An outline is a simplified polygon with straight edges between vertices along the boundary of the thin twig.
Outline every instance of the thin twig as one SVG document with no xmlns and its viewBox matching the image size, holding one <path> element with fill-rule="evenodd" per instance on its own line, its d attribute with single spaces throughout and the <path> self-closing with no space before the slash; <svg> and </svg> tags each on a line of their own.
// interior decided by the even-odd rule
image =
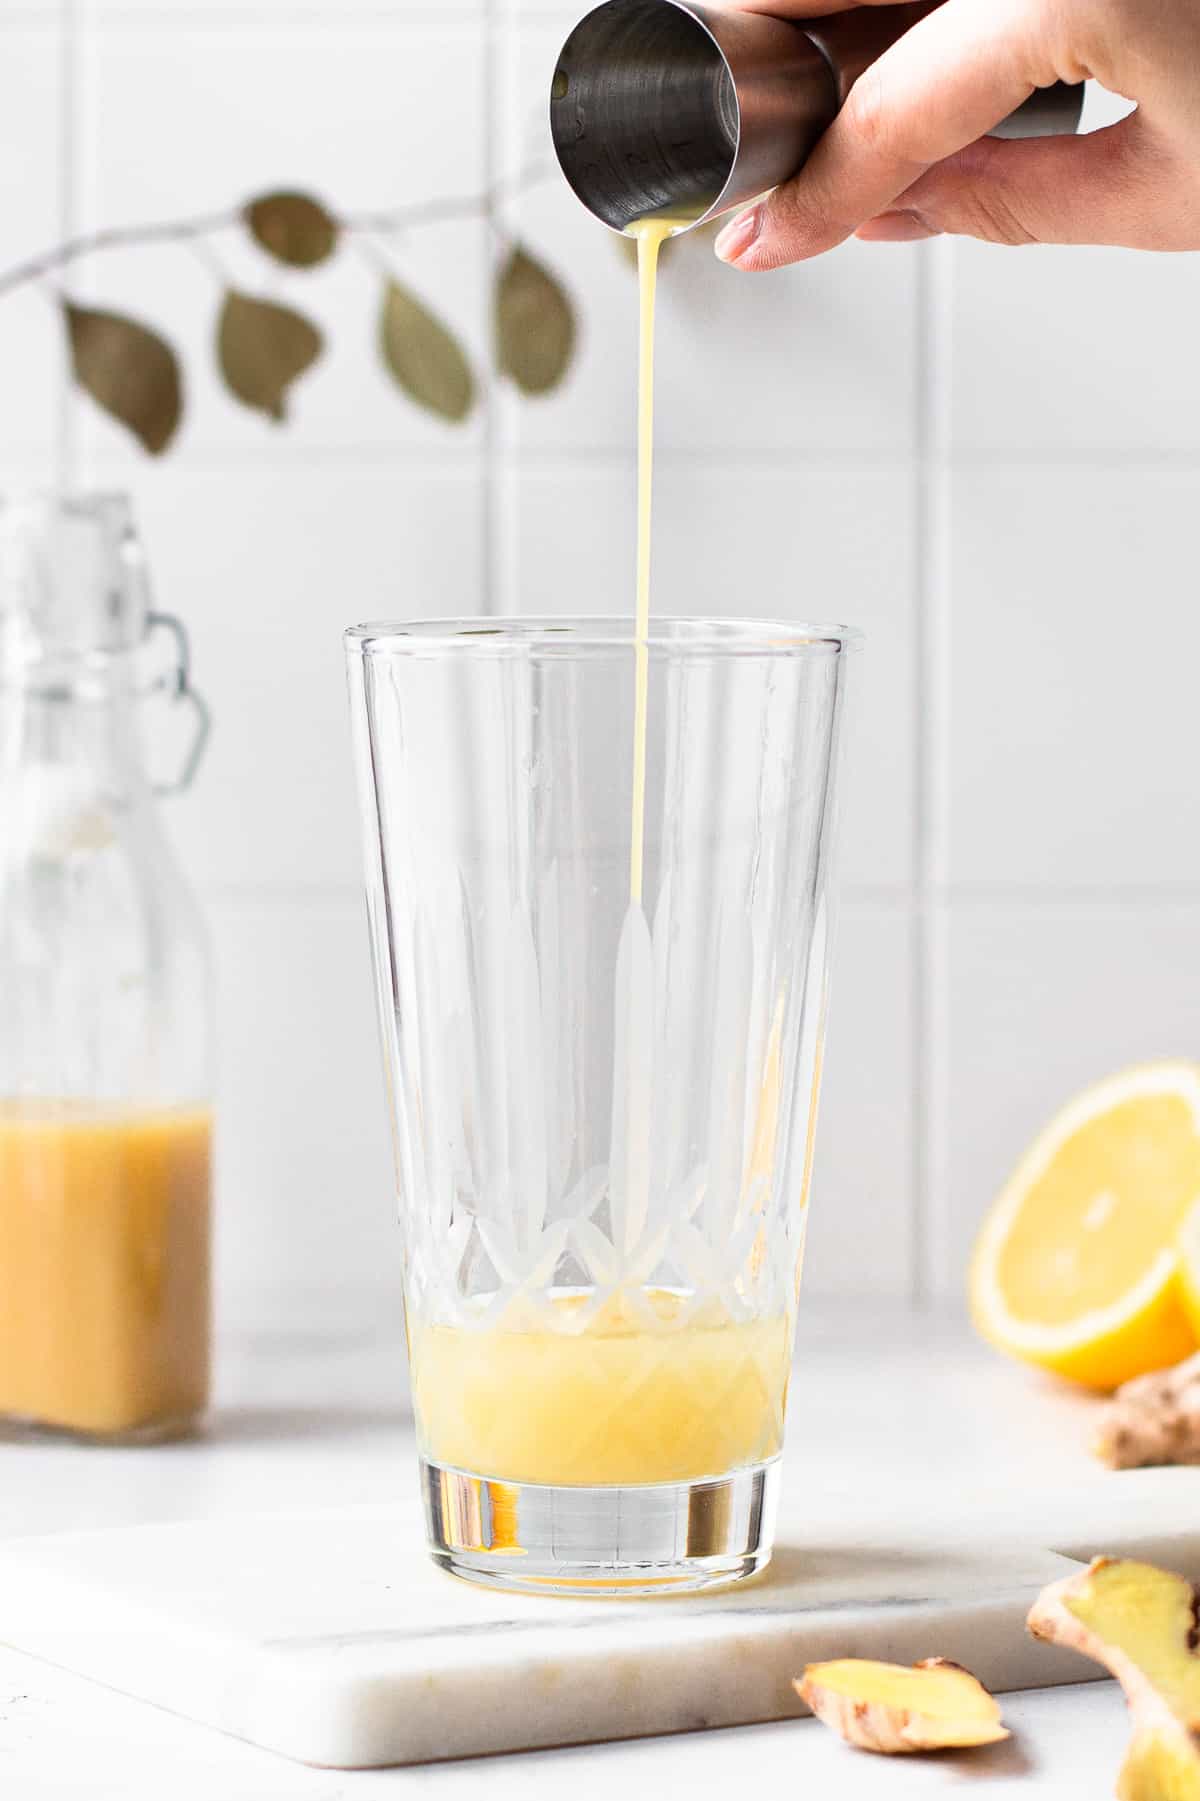
<svg viewBox="0 0 1200 1801">
<path fill-rule="evenodd" d="M 223 288 L 230 285 L 229 273 L 223 261 L 206 236 L 196 235 L 184 240 L 200 262 L 219 287 Z"/>
<path fill-rule="evenodd" d="M 186 242 L 209 234 L 234 224 L 240 216 L 235 212 L 202 216 L 191 220 L 159 222 L 141 226 L 108 228 L 69 240 L 0 274 L 0 295 L 95 251 L 173 241 Z"/>
<path fill-rule="evenodd" d="M 485 194 L 450 198 L 418 204 L 405 208 L 388 211 L 359 213 L 340 218 L 339 223 L 345 232 L 367 231 L 385 235 L 426 223 L 439 223 L 478 216 L 487 211 L 488 198 Z"/>
<path fill-rule="evenodd" d="M 394 267 L 389 257 L 373 239 L 372 235 L 364 229 L 353 234 L 352 247 L 364 263 L 386 279 L 391 278 L 395 272 Z"/>
<path fill-rule="evenodd" d="M 107 228 L 73 238 L 0 273 L 0 295 L 99 251 L 164 243 L 191 243 L 241 223 L 241 209 L 175 221 L 163 221 L 137 226 Z M 532 163 L 508 181 L 498 183 L 481 195 L 449 197 L 384 211 L 347 215 L 337 221 L 347 233 L 371 232 L 384 235 L 426 223 L 492 216 L 500 202 L 543 179 L 552 167 L 546 160 Z"/>
</svg>

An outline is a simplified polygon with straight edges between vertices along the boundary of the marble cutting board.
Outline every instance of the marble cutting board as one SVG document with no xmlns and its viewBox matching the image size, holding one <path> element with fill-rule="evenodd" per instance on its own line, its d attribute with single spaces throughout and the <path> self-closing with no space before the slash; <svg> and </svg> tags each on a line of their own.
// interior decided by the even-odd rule
<svg viewBox="0 0 1200 1801">
<path fill-rule="evenodd" d="M 1200 1579 L 1200 1470 L 1145 1471 L 1038 1491 L 1033 1473 L 1009 1486 L 957 1483 L 950 1468 L 928 1474 L 925 1500 L 880 1481 L 811 1497 L 796 1476 L 786 1484 L 777 1557 L 764 1577 L 723 1594 L 632 1602 L 561 1601 L 478 1590 L 439 1573 L 425 1558 L 416 1503 L 262 1515 L 14 1540 L 0 1548 L 0 1641 L 296 1760 L 355 1769 L 766 1720 L 803 1712 L 789 1681 L 809 1661 L 840 1654 L 910 1660 L 936 1653 L 965 1662 L 995 1690 L 1082 1680 L 1095 1671 L 1076 1657 L 1030 1641 L 1022 1622 L 1037 1589 L 1096 1551 L 1158 1557 Z"/>
</svg>

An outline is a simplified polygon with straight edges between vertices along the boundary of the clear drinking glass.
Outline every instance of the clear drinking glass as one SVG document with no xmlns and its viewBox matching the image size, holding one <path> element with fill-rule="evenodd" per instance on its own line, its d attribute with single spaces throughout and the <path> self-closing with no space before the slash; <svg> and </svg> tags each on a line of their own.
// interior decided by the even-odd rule
<svg viewBox="0 0 1200 1801">
<path fill-rule="evenodd" d="M 753 1573 L 769 1559 L 811 1165 L 825 1011 L 829 857 L 849 633 L 840 627 L 699 620 L 656 620 L 648 644 L 643 901 L 631 899 L 636 663 L 632 623 L 619 620 L 473 621 L 361 626 L 346 635 L 366 845 L 369 907 L 404 1239 L 404 1281 L 413 1393 L 431 1552 L 451 1572 L 507 1587 L 589 1594 L 678 1592 Z"/>
</svg>

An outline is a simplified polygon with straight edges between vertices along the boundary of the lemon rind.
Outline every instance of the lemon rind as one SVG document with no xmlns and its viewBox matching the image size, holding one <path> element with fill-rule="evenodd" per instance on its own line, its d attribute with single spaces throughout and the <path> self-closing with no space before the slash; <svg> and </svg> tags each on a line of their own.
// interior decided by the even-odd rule
<svg viewBox="0 0 1200 1801">
<path fill-rule="evenodd" d="M 1011 1311 L 996 1280 L 998 1252 L 1029 1190 L 1069 1138 L 1096 1117 L 1131 1099 L 1174 1093 L 1187 1102 L 1200 1138 L 1200 1067 L 1186 1062 L 1162 1061 L 1124 1070 L 1085 1090 L 1053 1119 L 1029 1148 L 996 1201 L 983 1228 L 972 1264 L 971 1297 L 980 1324 L 1013 1348 L 1044 1356 L 1065 1353 L 1119 1331 L 1154 1306 L 1165 1294 L 1178 1273 L 1181 1257 L 1175 1246 L 1163 1247 L 1143 1277 L 1114 1303 L 1059 1325 L 1023 1320 Z"/>
</svg>

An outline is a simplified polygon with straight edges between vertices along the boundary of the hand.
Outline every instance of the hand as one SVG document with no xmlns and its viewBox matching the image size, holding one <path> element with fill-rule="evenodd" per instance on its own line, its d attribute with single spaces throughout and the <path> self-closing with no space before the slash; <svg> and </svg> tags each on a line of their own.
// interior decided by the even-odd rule
<svg viewBox="0 0 1200 1801">
<path fill-rule="evenodd" d="M 1036 242 L 1106 244 L 1161 250 L 1200 250 L 1200 0 L 943 0 L 862 75 L 800 174 L 727 224 L 715 243 L 718 256 L 744 270 L 763 270 L 812 257 L 856 234 L 866 240 L 908 241 L 948 232 L 1012 245 Z M 1137 110 L 1114 126 L 1081 136 L 1005 141 L 984 136 L 1039 87 L 1089 78 L 1137 103 Z M 746 9 L 804 17 L 845 10 L 847 0 L 738 0 Z"/>
</svg>

